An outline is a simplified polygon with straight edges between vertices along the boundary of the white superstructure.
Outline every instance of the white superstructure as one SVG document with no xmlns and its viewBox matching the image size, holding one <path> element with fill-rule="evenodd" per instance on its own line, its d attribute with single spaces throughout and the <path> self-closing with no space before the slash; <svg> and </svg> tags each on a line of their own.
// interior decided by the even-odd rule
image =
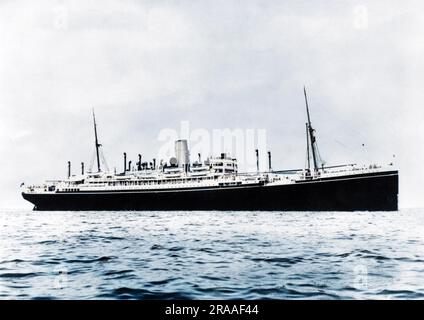
<svg viewBox="0 0 424 320">
<path fill-rule="evenodd" d="M 196 161 L 190 165 L 188 148 L 186 140 L 177 140 L 176 145 L 176 158 L 171 158 L 169 163 L 161 163 L 158 167 L 144 166 L 139 169 L 132 168 L 122 173 L 118 174 L 107 172 L 101 172 L 73 175 L 66 179 L 47 181 L 40 185 L 23 186 L 24 192 L 29 193 L 82 192 L 150 190 L 157 190 L 158 192 L 173 191 L 177 189 L 197 189 L 202 190 L 206 188 L 256 185 L 271 186 L 296 183 L 304 181 L 327 179 L 332 177 L 351 176 L 382 171 L 384 168 L 376 165 L 364 167 L 351 165 L 328 168 L 323 168 L 313 174 L 306 169 L 302 170 L 243 173 L 238 173 L 237 160 L 224 153 L 217 157 L 210 157 L 202 162 Z"/>
</svg>

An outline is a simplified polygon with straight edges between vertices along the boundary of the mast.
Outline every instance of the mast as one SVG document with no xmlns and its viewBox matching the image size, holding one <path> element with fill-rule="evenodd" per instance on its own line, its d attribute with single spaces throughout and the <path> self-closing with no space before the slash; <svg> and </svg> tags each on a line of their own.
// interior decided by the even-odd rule
<svg viewBox="0 0 424 320">
<path fill-rule="evenodd" d="M 308 173 L 310 173 L 310 167 L 311 169 L 310 162 L 310 158 L 309 141 L 309 134 L 308 123 L 305 123 L 306 131 L 306 139 L 307 145 L 306 143 L 307 151 L 307 165 Z"/>
<path fill-rule="evenodd" d="M 99 151 L 99 147 L 102 145 L 98 143 L 97 128 L 95 117 L 94 108 L 93 109 L 93 118 L 94 124 L 95 140 L 96 154 L 97 162 L 98 172 L 101 172 L 100 162 Z"/>
<path fill-rule="evenodd" d="M 308 102 L 307 98 L 306 89 L 304 85 L 304 93 L 306 108 L 307 114 L 307 118 L 308 122 L 307 123 L 307 127 L 309 134 L 310 141 L 314 167 L 314 171 L 318 171 L 317 157 L 316 146 L 316 139 L 314 133 L 315 130 L 312 127 L 310 118 Z M 308 154 L 308 160 L 309 158 L 309 152 Z"/>
</svg>

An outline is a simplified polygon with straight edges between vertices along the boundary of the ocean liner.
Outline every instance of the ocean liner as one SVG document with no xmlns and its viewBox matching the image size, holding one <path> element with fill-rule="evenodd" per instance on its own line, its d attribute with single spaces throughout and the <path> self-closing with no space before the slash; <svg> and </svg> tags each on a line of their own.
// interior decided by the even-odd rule
<svg viewBox="0 0 424 320">
<path fill-rule="evenodd" d="M 260 173 L 258 162 L 258 150 L 256 150 L 257 164 L 257 171 L 252 173 L 238 173 L 237 160 L 224 153 L 216 157 L 209 157 L 202 162 L 200 155 L 197 161 L 191 163 L 186 139 L 175 141 L 175 155 L 168 162 L 157 164 L 155 160 L 151 162 L 142 162 L 141 155 L 134 167 L 124 154 L 123 172 L 119 173 L 102 170 L 99 152 L 101 145 L 98 141 L 96 121 L 93 110 L 97 171 L 84 172 L 84 163 L 81 164 L 81 174 L 71 175 L 71 163 L 68 161 L 68 178 L 61 180 L 47 181 L 40 185 L 21 185 L 23 198 L 34 204 L 34 210 L 262 210 L 301 211 L 396 211 L 398 207 L 398 172 L 391 163 L 386 166 L 376 165 L 359 165 L 353 164 L 333 166 L 324 166 L 320 160 L 315 132 L 311 123 L 307 96 L 304 88 L 307 119 L 306 128 L 306 148 L 307 160 L 305 168 L 296 170 L 271 170 L 271 153 L 268 152 L 269 170 Z"/>
</svg>

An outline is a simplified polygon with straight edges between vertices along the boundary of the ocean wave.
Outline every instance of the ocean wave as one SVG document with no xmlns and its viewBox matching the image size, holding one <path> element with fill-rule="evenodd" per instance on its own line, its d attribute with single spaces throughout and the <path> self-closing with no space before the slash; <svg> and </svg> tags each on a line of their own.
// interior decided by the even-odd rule
<svg viewBox="0 0 424 320">
<path fill-rule="evenodd" d="M 9 216 L 12 223 L 0 227 L 0 243 L 1 247 L 0 274 L 0 299 L 235 299 L 424 299 L 424 272 L 421 267 L 424 261 L 421 221 L 424 210 L 402 215 L 355 213 L 319 212 L 312 213 L 250 212 L 124 212 L 55 212 L 55 222 L 44 223 L 51 220 L 51 213 L 29 211 Z M 57 237 L 67 227 L 64 241 Z M 16 228 L 23 223 L 27 224 L 25 228 Z"/>
<path fill-rule="evenodd" d="M 17 263 L 27 262 L 25 261 L 27 260 L 19 259 L 12 259 L 10 260 L 6 260 L 0 261 L 0 264 Z"/>
<path fill-rule="evenodd" d="M 118 257 L 110 256 L 101 256 L 101 257 L 90 259 L 73 259 L 65 260 L 65 262 L 70 263 L 86 263 L 103 262 L 107 262 L 111 260 L 115 259 Z"/>
<path fill-rule="evenodd" d="M 397 290 L 385 289 L 376 293 L 377 295 L 384 296 L 392 296 L 395 298 L 414 299 L 419 299 L 424 298 L 424 293 L 419 292 L 410 290 Z"/>
<path fill-rule="evenodd" d="M 256 258 L 250 258 L 250 260 L 257 262 L 277 263 L 292 265 L 303 262 L 304 260 L 304 258 L 300 257 L 276 257 L 262 258 L 258 258 L 254 257 Z"/>
<path fill-rule="evenodd" d="M 98 296 L 99 298 L 103 297 L 103 298 L 107 297 L 117 299 L 140 299 L 163 300 L 186 299 L 192 298 L 191 295 L 179 292 L 165 292 L 143 289 L 127 287 L 121 287 L 113 290 L 108 293 L 102 294 Z"/>
<path fill-rule="evenodd" d="M 43 274 L 44 273 L 36 272 L 26 272 L 28 273 L 22 272 L 12 272 L 8 273 L 2 273 L 0 274 L 0 278 L 25 278 L 39 276 Z"/>
</svg>

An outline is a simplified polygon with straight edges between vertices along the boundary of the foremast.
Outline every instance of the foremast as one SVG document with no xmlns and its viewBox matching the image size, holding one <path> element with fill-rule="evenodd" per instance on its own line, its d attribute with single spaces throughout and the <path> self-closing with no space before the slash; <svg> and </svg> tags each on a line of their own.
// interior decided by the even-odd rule
<svg viewBox="0 0 424 320">
<path fill-rule="evenodd" d="M 93 109 L 93 120 L 94 124 L 95 142 L 96 154 L 97 164 L 98 172 L 101 172 L 100 159 L 99 153 L 99 149 L 101 145 L 98 141 L 97 130 L 97 126 L 95 117 L 94 108 Z"/>
<path fill-rule="evenodd" d="M 319 154 L 315 135 L 315 131 L 312 126 L 310 117 L 309 108 L 306 90 L 305 85 L 304 87 L 304 93 L 305 101 L 307 116 L 306 130 L 307 138 L 307 156 L 308 170 L 310 173 L 310 155 L 312 152 L 312 161 L 314 168 L 314 173 L 317 173 L 319 169 Z"/>
</svg>

